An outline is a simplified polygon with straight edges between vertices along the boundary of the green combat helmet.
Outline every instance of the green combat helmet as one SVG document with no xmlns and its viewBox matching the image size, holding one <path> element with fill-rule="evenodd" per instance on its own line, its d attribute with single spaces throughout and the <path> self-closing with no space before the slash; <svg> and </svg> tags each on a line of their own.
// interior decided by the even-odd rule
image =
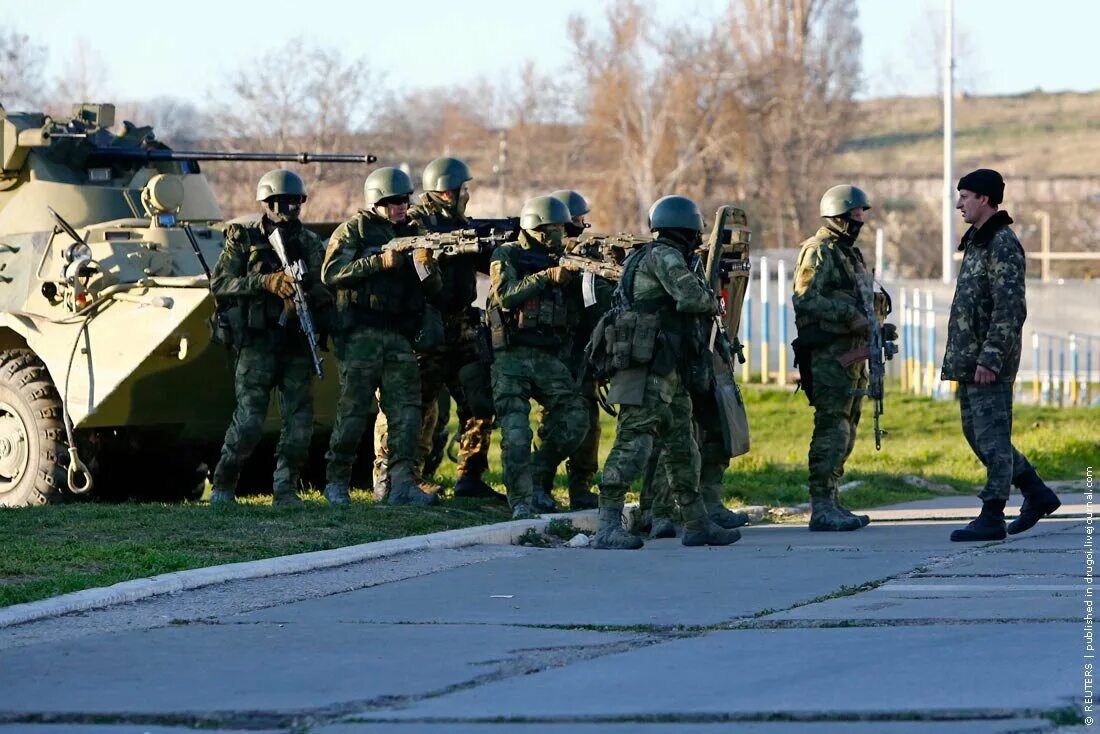
<svg viewBox="0 0 1100 734">
<path fill-rule="evenodd" d="M 590 213 L 590 208 L 588 203 L 584 197 L 578 192 L 574 190 L 563 190 L 554 191 L 550 196 L 559 200 L 566 204 L 569 210 L 571 218 L 574 220 Z"/>
<path fill-rule="evenodd" d="M 551 196 L 537 196 L 527 201 L 522 208 L 520 216 L 520 227 L 525 230 L 534 230 L 543 225 L 561 224 L 563 225 L 571 221 L 570 211 L 567 205 L 559 199 Z"/>
<path fill-rule="evenodd" d="M 441 192 L 457 190 L 461 188 L 462 184 L 473 179 L 467 164 L 460 159 L 449 157 L 440 157 L 430 162 L 424 170 L 422 178 L 422 189 L 427 192 Z"/>
<path fill-rule="evenodd" d="M 854 209 L 868 209 L 872 207 L 865 192 L 857 187 L 845 184 L 834 186 L 827 190 L 820 201 L 820 217 L 842 217 Z"/>
<path fill-rule="evenodd" d="M 407 196 L 412 194 L 414 187 L 411 179 L 408 174 L 398 168 L 390 167 L 383 167 L 375 170 L 367 177 L 364 183 L 364 194 L 367 207 L 372 207 L 381 201 L 392 197 Z"/>
<path fill-rule="evenodd" d="M 702 215 L 696 203 L 690 199 L 682 196 L 670 195 L 659 199 L 651 206 L 648 216 L 651 231 L 674 228 L 701 232 L 704 227 Z"/>
<path fill-rule="evenodd" d="M 300 196 L 304 201 L 307 197 L 307 191 L 302 178 L 292 171 L 281 169 L 277 169 L 264 174 L 258 182 L 256 199 L 259 203 L 265 201 L 270 197 L 282 195 Z"/>
</svg>

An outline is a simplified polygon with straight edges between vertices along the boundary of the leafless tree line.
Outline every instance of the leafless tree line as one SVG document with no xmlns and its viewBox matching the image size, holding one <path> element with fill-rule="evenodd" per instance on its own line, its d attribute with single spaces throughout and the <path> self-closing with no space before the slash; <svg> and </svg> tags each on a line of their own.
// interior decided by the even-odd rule
<svg viewBox="0 0 1100 734">
<path fill-rule="evenodd" d="M 299 38 L 228 73 L 204 104 L 165 96 L 119 105 L 119 117 L 154 126 L 159 138 L 175 146 L 253 150 L 375 153 L 383 164 L 407 166 L 414 176 L 435 155 L 452 154 L 468 160 L 476 177 L 472 206 L 478 214 L 514 213 L 526 196 L 565 187 L 578 189 L 590 199 L 594 226 L 607 230 L 642 230 L 648 206 L 661 195 L 677 192 L 697 199 L 707 212 L 726 202 L 748 209 L 758 246 L 793 247 L 817 226 L 817 200 L 828 185 L 830 157 L 847 138 L 858 107 L 854 99 L 861 86 L 860 46 L 855 0 L 730 0 L 721 16 L 672 23 L 660 20 L 645 0 L 612 0 L 599 20 L 571 17 L 566 29 L 574 54 L 567 69 L 546 69 L 530 62 L 504 76 L 456 88 L 407 89 L 375 72 L 368 57 L 353 57 Z M 15 32 L 0 30 L 0 101 L 11 107 L 40 107 L 58 113 L 105 90 L 86 74 L 98 64 L 66 64 L 85 69 L 63 80 L 43 80 L 41 71 L 47 50 Z M 878 210 L 907 275 L 932 274 L 938 266 L 938 221 L 918 205 L 890 212 Z M 311 189 L 310 218 L 340 220 L 360 204 L 363 167 L 333 165 L 305 169 Z M 211 164 L 206 168 L 229 217 L 253 211 L 253 185 L 266 165 Z M 293 73 L 286 73 L 285 58 L 297 59 Z"/>
</svg>

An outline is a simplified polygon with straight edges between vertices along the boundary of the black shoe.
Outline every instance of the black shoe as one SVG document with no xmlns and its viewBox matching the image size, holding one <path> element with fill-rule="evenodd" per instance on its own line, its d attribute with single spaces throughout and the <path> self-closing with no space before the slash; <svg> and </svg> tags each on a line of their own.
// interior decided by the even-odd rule
<svg viewBox="0 0 1100 734">
<path fill-rule="evenodd" d="M 1007 526 L 1007 533 L 1013 535 L 1024 532 L 1030 529 L 1043 517 L 1051 514 L 1061 507 L 1061 502 L 1057 495 L 1048 488 L 1045 493 L 1041 493 L 1038 497 L 1034 496 L 1025 498 L 1021 506 L 1018 517 Z"/>
<path fill-rule="evenodd" d="M 503 494 L 496 491 L 479 477 L 467 475 L 461 475 L 454 485 L 453 494 L 456 498 L 488 499 L 507 504 L 507 497 Z"/>
<path fill-rule="evenodd" d="M 1008 525 L 1007 532 L 1012 535 L 1027 531 L 1031 528 L 1043 517 L 1051 514 L 1057 510 L 1061 505 L 1060 499 L 1041 479 L 1033 467 L 1013 480 L 1013 484 L 1019 488 L 1024 497 L 1017 519 Z"/>
<path fill-rule="evenodd" d="M 985 501 L 980 514 L 964 528 L 953 531 L 950 536 L 950 540 L 956 542 L 985 541 L 1004 540 L 1007 536 L 1003 512 L 1005 501 Z"/>
</svg>

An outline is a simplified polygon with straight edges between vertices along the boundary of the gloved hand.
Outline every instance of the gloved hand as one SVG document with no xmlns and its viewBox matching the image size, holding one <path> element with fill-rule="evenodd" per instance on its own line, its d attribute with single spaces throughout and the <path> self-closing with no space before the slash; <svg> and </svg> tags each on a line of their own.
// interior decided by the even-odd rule
<svg viewBox="0 0 1100 734">
<path fill-rule="evenodd" d="M 870 332 L 870 324 L 867 318 L 862 315 L 857 315 L 850 320 L 847 325 L 850 333 L 857 336 L 869 336 Z"/>
<path fill-rule="evenodd" d="M 896 341 L 898 338 L 898 331 L 895 324 L 888 322 L 883 325 L 883 339 L 886 341 Z"/>
<path fill-rule="evenodd" d="M 262 279 L 262 285 L 265 290 L 281 298 L 288 299 L 294 295 L 293 282 L 291 277 L 281 271 L 264 275 Z"/>
<path fill-rule="evenodd" d="M 395 270 L 398 269 L 404 264 L 405 260 L 404 254 L 393 250 L 387 250 L 376 256 L 379 263 L 379 271 Z"/>
<path fill-rule="evenodd" d="M 549 281 L 554 284 L 559 286 L 563 286 L 569 283 L 573 277 L 573 272 L 561 266 L 556 266 L 544 271 Z"/>
<path fill-rule="evenodd" d="M 434 253 L 432 250 L 425 248 L 416 248 L 413 253 L 413 258 L 414 262 L 422 266 L 426 269 L 430 269 L 434 263 Z"/>
</svg>

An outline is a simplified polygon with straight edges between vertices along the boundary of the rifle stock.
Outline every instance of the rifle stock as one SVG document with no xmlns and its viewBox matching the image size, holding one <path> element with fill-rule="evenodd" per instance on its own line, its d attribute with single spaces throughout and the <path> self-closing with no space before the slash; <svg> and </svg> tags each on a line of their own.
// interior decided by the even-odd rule
<svg viewBox="0 0 1100 734">
<path fill-rule="evenodd" d="M 323 360 L 319 353 L 320 347 L 319 339 L 305 293 L 302 288 L 305 271 L 304 261 L 290 262 L 280 231 L 276 228 L 268 238 L 283 267 L 284 272 L 290 277 L 293 289 L 292 303 L 298 319 L 300 329 L 307 341 L 315 372 L 319 378 L 324 378 Z M 285 309 L 279 321 L 281 327 L 285 325 L 289 313 Z"/>
</svg>

